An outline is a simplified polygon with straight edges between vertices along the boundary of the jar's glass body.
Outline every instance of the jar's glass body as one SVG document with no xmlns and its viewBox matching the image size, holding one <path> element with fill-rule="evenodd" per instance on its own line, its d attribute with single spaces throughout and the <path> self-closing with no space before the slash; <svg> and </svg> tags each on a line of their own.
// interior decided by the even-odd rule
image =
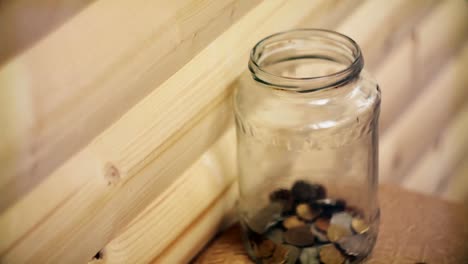
<svg viewBox="0 0 468 264">
<path fill-rule="evenodd" d="M 359 262 L 371 252 L 378 233 L 379 210 L 377 198 L 378 161 L 378 120 L 380 104 L 380 92 L 377 85 L 362 68 L 363 62 L 359 47 L 351 39 L 334 32 L 319 30 L 295 30 L 271 36 L 259 42 L 253 50 L 249 64 L 250 71 L 243 76 L 234 97 L 238 144 L 239 186 L 240 190 L 239 207 L 240 218 L 249 255 L 259 263 L 355 263 Z"/>
</svg>

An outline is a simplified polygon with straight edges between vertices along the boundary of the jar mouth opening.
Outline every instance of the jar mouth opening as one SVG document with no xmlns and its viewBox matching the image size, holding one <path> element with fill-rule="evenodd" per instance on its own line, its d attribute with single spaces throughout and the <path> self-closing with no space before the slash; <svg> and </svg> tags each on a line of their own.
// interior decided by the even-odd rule
<svg viewBox="0 0 468 264">
<path fill-rule="evenodd" d="M 255 45 L 250 54 L 249 69 L 254 79 L 260 82 L 278 89 L 306 92 L 332 87 L 341 86 L 359 76 L 364 64 L 361 51 L 357 43 L 352 39 L 338 32 L 322 29 L 295 29 L 270 35 L 261 40 Z"/>
</svg>

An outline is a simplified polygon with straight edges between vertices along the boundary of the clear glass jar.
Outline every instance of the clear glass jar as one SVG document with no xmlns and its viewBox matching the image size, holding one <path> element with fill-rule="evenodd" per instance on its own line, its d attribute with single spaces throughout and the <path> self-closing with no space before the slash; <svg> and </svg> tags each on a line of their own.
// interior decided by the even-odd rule
<svg viewBox="0 0 468 264">
<path fill-rule="evenodd" d="M 299 29 L 275 34 L 260 41 L 252 50 L 249 63 L 250 72 L 244 75 L 234 96 L 234 109 L 236 118 L 238 145 L 239 185 L 240 191 L 239 212 L 246 247 L 250 256 L 258 263 L 358 263 L 369 255 L 375 243 L 378 231 L 379 211 L 377 196 L 378 180 L 378 120 L 380 105 L 380 92 L 377 84 L 363 69 L 363 58 L 359 47 L 352 39 L 333 31 L 313 29 Z"/>
</svg>

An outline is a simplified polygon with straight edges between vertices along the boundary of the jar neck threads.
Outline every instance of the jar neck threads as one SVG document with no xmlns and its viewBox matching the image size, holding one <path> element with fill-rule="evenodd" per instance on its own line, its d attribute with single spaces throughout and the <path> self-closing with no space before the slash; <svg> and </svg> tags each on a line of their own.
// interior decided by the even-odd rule
<svg viewBox="0 0 468 264">
<path fill-rule="evenodd" d="M 254 79 L 272 88 L 297 92 L 310 92 L 329 88 L 342 86 L 358 77 L 363 67 L 364 62 L 360 48 L 354 40 L 337 32 L 319 29 L 296 29 L 275 34 L 265 38 L 256 44 L 250 53 L 249 69 Z"/>
</svg>

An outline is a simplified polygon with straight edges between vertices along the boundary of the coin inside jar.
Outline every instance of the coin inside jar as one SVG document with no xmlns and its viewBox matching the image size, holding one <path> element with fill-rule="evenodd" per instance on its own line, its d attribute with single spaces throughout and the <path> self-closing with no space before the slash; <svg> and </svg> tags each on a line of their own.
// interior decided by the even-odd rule
<svg viewBox="0 0 468 264">
<path fill-rule="evenodd" d="M 341 253 L 334 245 L 330 244 L 320 248 L 320 252 L 319 253 L 321 262 L 325 264 L 340 264 L 344 263 L 345 259 L 345 258 Z"/>
<path fill-rule="evenodd" d="M 306 223 L 301 220 L 296 216 L 291 216 L 284 219 L 282 224 L 284 228 L 289 229 L 306 225 Z"/>
<path fill-rule="evenodd" d="M 350 229 L 337 225 L 331 224 L 328 229 L 327 234 L 328 237 L 330 241 L 335 242 L 339 240 L 344 237 L 352 235 L 352 233 Z"/>
<path fill-rule="evenodd" d="M 353 231 L 357 233 L 358 234 L 362 234 L 368 231 L 369 230 L 369 226 L 367 224 L 363 219 L 357 218 L 353 218 L 351 224 Z"/>
<path fill-rule="evenodd" d="M 303 203 L 296 206 L 296 213 L 298 217 L 305 220 L 306 221 L 311 221 L 316 218 L 319 214 L 320 212 L 318 208 L 312 208 L 309 204 L 305 203 Z"/>
<path fill-rule="evenodd" d="M 311 232 L 309 226 L 300 226 L 302 227 L 298 227 L 287 230 L 284 234 L 284 241 L 288 243 L 289 244 L 301 247 L 310 246 L 314 244 L 314 236 Z"/>
<path fill-rule="evenodd" d="M 319 230 L 323 232 L 327 232 L 328 229 L 330 224 L 330 219 L 322 217 L 320 217 L 314 222 L 314 226 Z"/>
</svg>

